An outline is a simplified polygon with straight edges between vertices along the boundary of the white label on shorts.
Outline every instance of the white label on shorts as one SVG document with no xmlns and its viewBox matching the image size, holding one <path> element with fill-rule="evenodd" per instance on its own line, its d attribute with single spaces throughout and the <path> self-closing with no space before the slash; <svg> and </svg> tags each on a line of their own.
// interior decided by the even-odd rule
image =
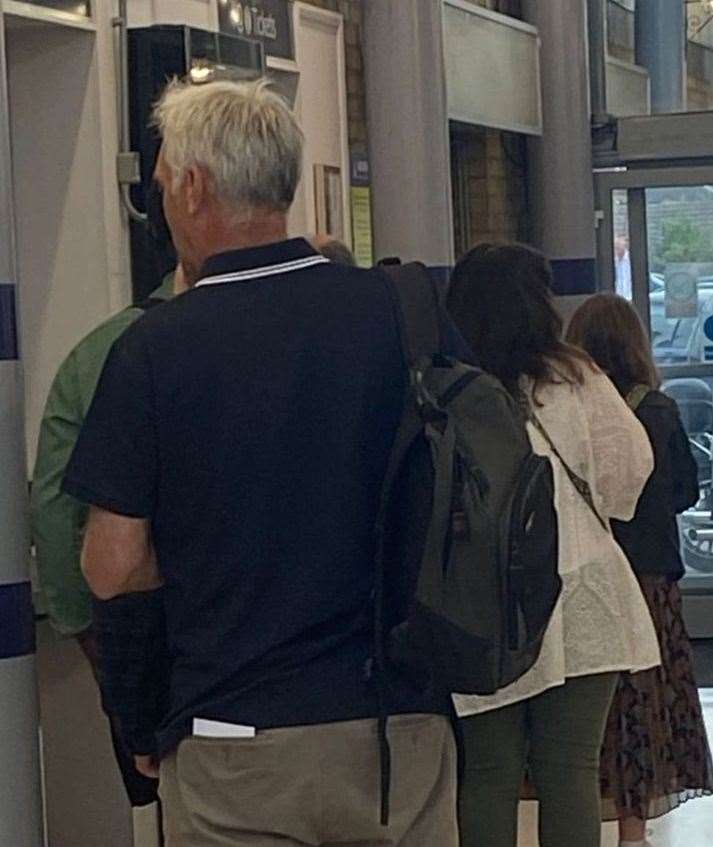
<svg viewBox="0 0 713 847">
<path fill-rule="evenodd" d="M 193 736 L 198 737 L 221 738 L 253 738 L 256 734 L 256 728 L 251 726 L 241 725 L 198 718 L 194 718 L 193 723 Z"/>
</svg>

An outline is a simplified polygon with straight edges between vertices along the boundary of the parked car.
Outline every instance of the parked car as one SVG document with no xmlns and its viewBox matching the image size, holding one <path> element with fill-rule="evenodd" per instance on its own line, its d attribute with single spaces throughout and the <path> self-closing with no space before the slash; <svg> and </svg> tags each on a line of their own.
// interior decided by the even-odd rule
<svg viewBox="0 0 713 847">
<path fill-rule="evenodd" d="M 695 317 L 675 318 L 667 317 L 665 309 L 665 287 L 657 287 L 649 292 L 651 324 L 651 335 L 654 358 L 657 364 L 664 365 L 699 363 L 706 360 L 705 347 L 713 345 L 713 339 L 706 339 L 704 325 L 707 318 L 713 316 L 713 277 L 701 277 L 698 286 L 698 313 Z"/>
</svg>

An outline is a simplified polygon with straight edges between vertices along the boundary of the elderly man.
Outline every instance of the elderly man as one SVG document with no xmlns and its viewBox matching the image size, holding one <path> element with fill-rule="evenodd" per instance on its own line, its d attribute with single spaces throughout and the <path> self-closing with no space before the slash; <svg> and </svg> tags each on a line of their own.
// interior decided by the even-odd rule
<svg viewBox="0 0 713 847">
<path fill-rule="evenodd" d="M 90 586 L 100 599 L 162 588 L 171 663 L 167 714 L 155 732 L 168 845 L 352 845 L 455 846 L 455 754 L 446 696 L 391 671 L 381 707 L 372 668 L 373 529 L 387 460 L 401 412 L 406 380 L 391 288 L 381 273 L 331 263 L 302 239 L 286 240 L 286 219 L 300 175 L 303 136 L 286 104 L 263 83 L 218 82 L 198 87 L 171 86 L 155 109 L 163 144 L 155 175 L 163 187 L 165 213 L 191 290 L 133 324 L 112 349 L 64 482 L 64 490 L 92 505 L 84 544 L 83 569 Z M 380 760 L 376 716 L 388 711 L 392 769 L 390 817 L 385 827 L 380 820 Z"/>
</svg>

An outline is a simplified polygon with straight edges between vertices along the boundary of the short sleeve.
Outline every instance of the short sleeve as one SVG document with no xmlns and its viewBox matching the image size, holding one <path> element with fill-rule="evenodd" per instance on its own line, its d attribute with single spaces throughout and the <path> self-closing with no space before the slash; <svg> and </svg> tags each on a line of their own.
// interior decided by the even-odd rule
<svg viewBox="0 0 713 847">
<path fill-rule="evenodd" d="M 114 345 L 107 359 L 93 399 L 63 480 L 63 491 L 82 501 L 128 517 L 148 518 L 152 516 L 156 497 L 158 429 L 155 413 L 154 387 L 148 352 L 139 325 L 130 328 Z"/>
</svg>

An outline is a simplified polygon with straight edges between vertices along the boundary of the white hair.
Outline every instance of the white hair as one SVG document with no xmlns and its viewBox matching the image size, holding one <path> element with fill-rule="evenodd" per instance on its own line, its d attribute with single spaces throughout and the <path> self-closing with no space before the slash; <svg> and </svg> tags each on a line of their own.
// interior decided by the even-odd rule
<svg viewBox="0 0 713 847">
<path fill-rule="evenodd" d="M 174 187 L 181 184 L 187 169 L 196 164 L 205 168 L 210 176 L 216 196 L 234 209 L 241 211 L 257 208 L 286 211 L 292 203 L 301 173 L 303 134 L 292 112 L 283 98 L 271 89 L 267 80 L 245 83 L 217 81 L 202 85 L 194 85 L 173 81 L 154 108 L 154 122 L 163 137 L 163 158 L 172 171 Z"/>
</svg>

